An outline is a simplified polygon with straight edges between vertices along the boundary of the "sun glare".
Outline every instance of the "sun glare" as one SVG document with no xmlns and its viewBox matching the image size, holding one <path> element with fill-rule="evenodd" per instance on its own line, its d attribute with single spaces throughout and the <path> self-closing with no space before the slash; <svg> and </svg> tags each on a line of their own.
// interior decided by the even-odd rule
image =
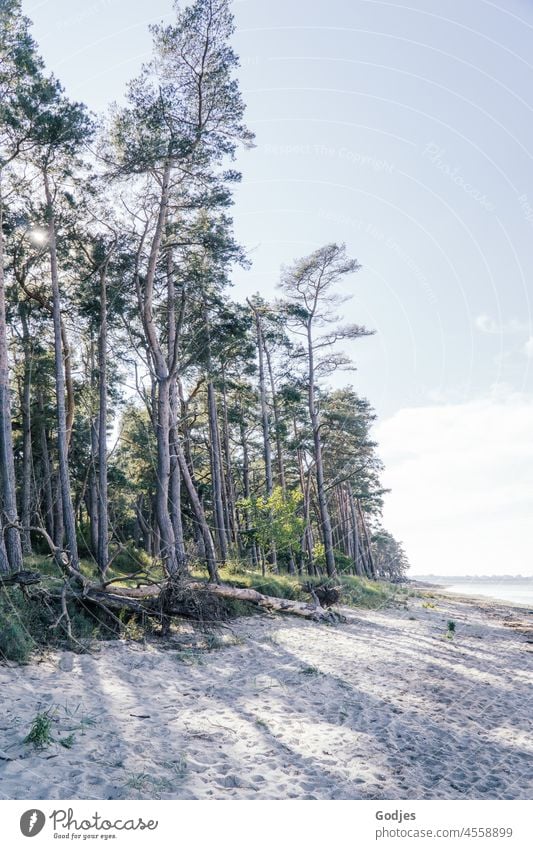
<svg viewBox="0 0 533 849">
<path fill-rule="evenodd" d="M 29 232 L 29 238 L 32 243 L 39 246 L 43 245 L 47 242 L 48 236 L 46 229 L 39 227 L 34 227 Z"/>
</svg>

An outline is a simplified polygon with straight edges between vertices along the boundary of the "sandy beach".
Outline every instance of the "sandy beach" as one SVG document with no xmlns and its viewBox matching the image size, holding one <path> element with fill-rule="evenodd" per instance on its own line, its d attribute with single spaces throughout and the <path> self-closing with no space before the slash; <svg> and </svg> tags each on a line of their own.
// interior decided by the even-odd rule
<svg viewBox="0 0 533 849">
<path fill-rule="evenodd" d="M 290 617 L 258 616 L 237 620 L 207 636 L 187 626 L 169 643 L 99 643 L 92 654 L 54 653 L 26 666 L 0 665 L 0 797 L 4 799 L 293 799 L 530 799 L 533 791 L 532 674 L 533 631 L 530 611 L 501 604 L 446 597 L 436 593 L 432 598 L 409 598 L 407 605 L 374 611 L 343 609 L 347 622 L 337 626 L 318 625 Z M 23 742 L 35 715 L 51 708 L 54 743 L 40 751 Z M 447 621 L 455 621 L 455 636 L 447 638 Z"/>
</svg>

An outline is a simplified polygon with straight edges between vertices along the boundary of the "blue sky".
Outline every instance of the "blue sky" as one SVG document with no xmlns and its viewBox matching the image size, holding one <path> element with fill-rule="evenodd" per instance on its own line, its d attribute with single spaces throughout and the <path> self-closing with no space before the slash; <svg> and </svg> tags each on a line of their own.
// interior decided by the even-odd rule
<svg viewBox="0 0 533 849">
<path fill-rule="evenodd" d="M 244 180 L 237 191 L 234 213 L 237 236 L 250 252 L 253 269 L 235 274 L 235 295 L 274 294 L 280 266 L 330 240 L 344 241 L 363 266 L 345 287 L 355 296 L 345 307 L 347 319 L 377 329 L 376 336 L 353 343 L 358 372 L 340 377 L 370 399 L 381 417 L 376 431 L 392 492 L 387 501 L 385 522 L 405 543 L 416 572 L 533 573 L 528 526 L 533 508 L 533 336 L 530 299 L 533 252 L 533 151 L 530 144 L 533 113 L 532 3 L 520 2 L 412 0 L 406 4 L 376 0 L 270 0 L 242 0 L 234 4 L 237 27 L 235 46 L 242 62 L 240 80 L 258 147 L 238 157 Z M 22 0 L 45 60 L 73 96 L 98 111 L 122 95 L 125 83 L 150 54 L 149 22 L 171 16 L 172 0 Z"/>
</svg>

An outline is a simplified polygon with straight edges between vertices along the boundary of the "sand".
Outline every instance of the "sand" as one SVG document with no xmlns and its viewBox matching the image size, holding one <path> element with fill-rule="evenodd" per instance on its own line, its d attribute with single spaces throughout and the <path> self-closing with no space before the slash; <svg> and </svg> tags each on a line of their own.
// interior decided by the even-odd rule
<svg viewBox="0 0 533 849">
<path fill-rule="evenodd" d="M 347 622 L 337 626 L 318 625 L 291 617 L 258 616 L 234 621 L 208 639 L 187 627 L 165 649 L 155 640 L 144 644 L 118 641 L 97 644 L 95 654 L 56 653 L 23 667 L 0 665 L 0 799 L 531 799 L 533 790 L 532 685 L 533 636 L 530 613 L 510 606 L 434 595 L 431 599 L 410 598 L 406 606 L 375 611 L 343 609 Z M 39 752 L 23 742 L 36 712 L 52 709 L 54 743 Z M 448 619 L 457 623 L 454 639 L 445 638 Z M 70 749 L 56 741 L 67 738 Z"/>
</svg>

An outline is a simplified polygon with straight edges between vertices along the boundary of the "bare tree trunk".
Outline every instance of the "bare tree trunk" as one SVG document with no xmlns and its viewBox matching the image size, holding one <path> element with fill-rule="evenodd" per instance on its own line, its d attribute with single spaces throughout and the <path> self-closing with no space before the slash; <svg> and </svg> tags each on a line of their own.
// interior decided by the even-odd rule
<svg viewBox="0 0 533 849">
<path fill-rule="evenodd" d="M 258 354 L 259 374 L 259 386 L 261 417 L 261 423 L 263 435 L 263 451 L 265 470 L 265 476 L 266 494 L 268 499 L 272 494 L 273 488 L 272 465 L 269 426 L 269 419 L 266 395 L 264 360 L 264 349 L 262 329 L 259 315 L 257 310 L 253 307 L 251 307 L 255 316 Z"/>
<path fill-rule="evenodd" d="M 265 485 L 267 498 L 272 497 L 273 487 L 272 464 L 271 453 L 269 416 L 267 403 L 264 358 L 264 342 L 261 322 L 258 310 L 257 310 L 248 299 L 248 303 L 254 315 L 256 327 L 257 346 L 258 352 L 260 408 L 261 410 L 261 422 L 263 437 L 263 452 L 265 471 Z M 269 562 L 275 572 L 277 569 L 277 554 L 275 545 L 273 541 L 270 546 L 269 557 Z"/>
<path fill-rule="evenodd" d="M 98 536 L 97 561 L 100 572 L 104 577 L 108 567 L 109 557 L 108 496 L 107 441 L 107 288 L 106 284 L 107 266 L 107 261 L 100 272 L 100 330 L 98 342 L 98 373 L 99 395 L 98 440 Z"/>
<path fill-rule="evenodd" d="M 357 512 L 355 505 L 355 500 L 351 488 L 348 489 L 352 532 L 352 544 L 354 565 L 356 574 L 362 578 L 364 575 L 364 570 L 361 563 L 360 547 L 360 543 Z"/>
<path fill-rule="evenodd" d="M 179 437 L 177 424 L 178 420 L 178 400 L 177 383 L 175 375 L 171 375 L 169 392 L 170 410 L 170 431 L 169 436 L 170 460 L 169 507 L 175 542 L 176 557 L 180 573 L 185 573 L 187 569 L 187 558 L 185 548 L 181 510 L 181 475 L 177 455 L 177 444 Z M 177 341 L 178 330 L 176 318 L 176 305 L 173 258 L 171 248 L 167 253 L 167 301 L 168 343 L 168 359 L 167 363 L 170 374 L 177 347 Z"/>
<path fill-rule="evenodd" d="M 7 574 L 11 571 L 9 561 L 7 555 L 4 539 L 5 537 L 5 532 L 0 521 L 0 575 Z"/>
<path fill-rule="evenodd" d="M 61 313 L 55 225 L 52 196 L 47 172 L 44 170 L 44 183 L 47 207 L 53 307 L 56 392 L 57 397 L 58 451 L 61 501 L 67 545 L 72 566 L 79 570 L 79 562 L 74 513 L 70 488 L 70 481 L 68 463 L 67 424 L 65 404 L 65 382 L 61 325 Z"/>
<path fill-rule="evenodd" d="M 274 417 L 275 436 L 277 460 L 279 483 L 284 497 L 287 492 L 282 442 L 280 433 L 281 421 L 279 411 L 279 407 L 272 365 L 270 353 L 267 345 L 264 345 L 272 397 L 272 406 Z M 289 573 L 294 574 L 296 570 L 294 555 L 292 548 L 289 548 Z"/>
<path fill-rule="evenodd" d="M 298 466 L 300 486 L 303 500 L 304 528 L 302 536 L 302 560 L 307 557 L 306 564 L 309 575 L 315 575 L 316 571 L 313 559 L 313 535 L 311 525 L 310 492 L 310 474 L 306 479 L 302 454 L 302 450 L 298 447 L 296 450 Z M 293 429 L 296 442 L 298 441 L 298 431 L 295 417 L 293 419 Z"/>
<path fill-rule="evenodd" d="M 319 413 L 315 395 L 314 355 L 311 325 L 311 320 L 309 320 L 307 329 L 308 347 L 308 374 L 309 378 L 308 395 L 308 403 L 313 435 L 316 472 L 317 494 L 320 518 L 323 537 L 327 573 L 330 578 L 336 575 L 336 569 L 331 524 L 325 489 Z"/>
<path fill-rule="evenodd" d="M 191 447 L 190 431 L 188 423 L 188 409 L 186 400 L 184 396 L 183 386 L 178 374 L 176 380 L 181 420 L 176 448 L 176 457 L 178 461 L 178 466 L 181 472 L 178 453 L 178 444 L 181 448 L 180 436 L 183 441 L 182 450 L 190 482 L 190 487 L 195 491 L 198 510 L 191 504 L 193 515 L 193 530 L 199 558 L 208 562 L 209 558 L 205 542 L 206 535 L 202 523 L 205 517 L 202 503 L 198 494 L 198 488 L 195 476 L 193 459 Z M 216 557 L 210 532 L 207 525 L 207 530 L 213 549 L 213 561 L 216 569 Z M 187 495 L 190 488 L 186 486 Z M 183 474 L 182 481 L 186 482 Z"/>
<path fill-rule="evenodd" d="M 89 517 L 91 551 L 94 557 L 98 557 L 99 524 L 98 507 L 97 465 L 98 461 L 98 417 L 93 408 L 94 402 L 95 384 L 94 340 L 91 338 L 89 357 L 90 376 L 91 384 L 91 413 L 90 434 L 91 438 L 90 443 L 90 462 L 89 477 L 87 491 L 87 505 Z"/>
<path fill-rule="evenodd" d="M 176 548 L 176 555 L 182 571 L 187 571 L 187 558 L 185 548 L 182 516 L 181 493 L 181 476 L 177 454 L 177 445 L 179 438 L 177 426 L 177 391 L 175 382 L 173 380 L 170 391 L 171 417 L 170 439 L 171 463 L 171 472 L 169 494 L 171 520 L 173 524 Z"/>
<path fill-rule="evenodd" d="M 59 470 L 54 473 L 53 482 L 54 480 L 54 499 L 53 503 L 54 507 L 54 541 L 56 548 L 63 549 L 65 540 L 65 530 L 64 523 L 63 504 L 61 488 L 61 480 Z"/>
<path fill-rule="evenodd" d="M 180 572 L 180 566 L 177 559 L 174 531 L 169 511 L 169 492 L 171 467 L 170 456 L 170 380 L 168 379 L 158 380 L 157 434 L 157 474 L 156 503 L 157 519 L 159 530 L 162 557 L 168 573 L 175 578 Z"/>
<path fill-rule="evenodd" d="M 27 305 L 20 301 L 19 306 L 19 313 L 21 320 L 23 336 L 24 371 L 21 403 L 23 448 L 22 471 L 21 506 L 21 521 L 23 529 L 21 533 L 23 555 L 31 555 L 32 551 L 30 527 L 31 520 L 32 458 L 31 417 L 32 352 L 31 339 L 28 326 Z"/>
<path fill-rule="evenodd" d="M 242 468 L 243 476 L 243 491 L 244 499 L 247 500 L 250 498 L 250 478 L 248 446 L 246 436 L 244 417 L 244 412 L 242 409 L 240 423 L 240 432 L 242 451 L 243 464 Z M 257 569 L 258 563 L 257 545 L 254 539 L 249 542 L 253 567 Z M 250 525 L 249 510 L 245 507 L 244 512 L 245 529 L 247 533 L 247 539 L 249 538 L 250 530 Z"/>
<path fill-rule="evenodd" d="M 4 260 L 3 213 L 3 203 L 1 191 L 1 184 L 2 172 L 0 167 L 0 472 L 2 491 L 3 512 L 6 522 L 18 525 L 18 518 L 16 498 L 16 485 L 13 448 L 11 413 L 11 401 L 7 339 L 6 318 Z M 15 527 L 9 527 L 5 532 L 5 548 L 10 568 L 14 571 L 19 571 L 23 564 L 21 540 L 19 530 Z"/>
<path fill-rule="evenodd" d="M 47 433 L 46 428 L 45 411 L 42 391 L 38 392 L 38 405 L 40 421 L 40 431 L 39 435 L 41 456 L 42 484 L 42 490 L 44 501 L 44 525 L 50 537 L 55 540 L 54 517 L 54 503 L 52 482 L 53 478 L 52 474 Z"/>
<path fill-rule="evenodd" d="M 365 545 L 367 562 L 368 564 L 369 577 L 373 579 L 377 578 L 374 560 L 372 553 L 370 538 L 369 536 L 365 518 L 359 502 L 357 499 L 357 509 L 360 517 L 362 529 L 362 533 Z"/>
<path fill-rule="evenodd" d="M 211 580 L 218 582 L 219 578 L 217 569 L 216 554 L 213 540 L 198 493 L 191 476 L 187 462 L 180 443 L 177 441 L 176 446 L 177 457 L 182 477 L 196 520 L 201 531 L 204 543 L 207 567 Z"/>
<path fill-rule="evenodd" d="M 222 494 L 221 460 L 219 450 L 220 445 L 216 404 L 216 398 L 213 384 L 210 379 L 207 387 L 208 397 L 208 413 L 210 437 L 211 472 L 216 537 L 218 541 L 221 562 L 225 563 L 227 559 L 227 544 Z"/>
<path fill-rule="evenodd" d="M 231 454 L 229 431 L 228 410 L 227 399 L 225 366 L 222 363 L 222 439 L 225 463 L 225 485 L 228 521 L 228 528 L 230 532 L 233 544 L 237 548 L 240 542 L 238 532 L 238 528 L 235 491 Z"/>
<path fill-rule="evenodd" d="M 65 325 L 60 315 L 61 334 L 63 353 L 65 380 L 66 402 L 66 443 L 68 452 L 70 444 L 75 411 L 74 390 L 72 373 L 71 350 Z"/>
<path fill-rule="evenodd" d="M 272 406 L 274 418 L 276 449 L 279 481 L 283 494 L 286 495 L 286 480 L 284 464 L 283 451 L 281 437 L 280 433 L 281 421 L 279 413 L 279 408 L 274 377 L 270 353 L 268 348 L 265 344 L 265 352 L 267 363 L 272 399 Z"/>
</svg>

